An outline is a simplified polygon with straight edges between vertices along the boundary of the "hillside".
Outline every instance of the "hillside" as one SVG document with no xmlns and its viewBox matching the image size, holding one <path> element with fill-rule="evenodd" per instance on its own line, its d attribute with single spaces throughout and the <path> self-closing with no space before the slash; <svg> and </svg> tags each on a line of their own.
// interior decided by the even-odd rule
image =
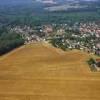
<svg viewBox="0 0 100 100">
<path fill-rule="evenodd" d="M 86 62 L 89 57 L 87 54 L 80 51 L 75 50 L 67 52 L 64 52 L 59 49 L 54 48 L 50 45 L 42 43 L 37 43 L 35 44 L 29 44 L 22 47 L 13 51 L 10 53 L 2 57 L 0 57 L 0 100 L 100 100 L 100 73 L 96 72 L 91 72 Z"/>
</svg>

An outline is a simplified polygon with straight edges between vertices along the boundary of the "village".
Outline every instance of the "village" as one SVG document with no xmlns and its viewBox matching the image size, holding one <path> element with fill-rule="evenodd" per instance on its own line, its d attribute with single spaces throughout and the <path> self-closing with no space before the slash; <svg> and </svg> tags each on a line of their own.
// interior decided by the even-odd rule
<svg viewBox="0 0 100 100">
<path fill-rule="evenodd" d="M 11 32 L 15 32 L 22 35 L 22 36 L 25 40 L 25 44 L 33 42 L 44 41 L 52 42 L 55 46 L 60 48 L 60 46 L 64 48 L 64 50 L 71 49 L 71 50 L 73 49 L 77 49 L 86 51 L 86 52 L 95 54 L 100 56 L 100 27 L 98 23 L 97 25 L 94 21 L 93 23 L 75 23 L 74 25 L 70 26 L 68 24 L 64 24 L 56 25 L 57 24 L 48 25 L 38 26 L 34 28 L 28 27 L 30 26 L 25 26 L 23 27 L 17 26 L 13 28 L 10 29 Z"/>
<path fill-rule="evenodd" d="M 33 28 L 29 27 L 30 26 L 25 26 L 23 27 L 17 26 L 13 28 L 10 29 L 11 32 L 16 32 L 16 33 L 21 35 L 25 40 L 25 44 L 28 44 L 36 42 L 46 42 L 50 43 L 54 46 L 58 48 L 60 48 L 65 51 L 70 50 L 77 49 L 88 53 L 91 54 L 95 55 L 100 56 L 100 25 L 95 23 L 95 22 L 91 23 L 74 23 L 73 25 L 63 24 L 58 24 L 60 25 L 55 24 L 51 24 L 47 25 L 37 26 Z M 94 66 L 96 69 L 100 70 L 100 69 L 97 68 L 100 67 L 100 59 L 95 59 L 91 60 L 90 58 L 90 66 Z M 96 67 L 97 66 L 99 67 Z"/>
</svg>

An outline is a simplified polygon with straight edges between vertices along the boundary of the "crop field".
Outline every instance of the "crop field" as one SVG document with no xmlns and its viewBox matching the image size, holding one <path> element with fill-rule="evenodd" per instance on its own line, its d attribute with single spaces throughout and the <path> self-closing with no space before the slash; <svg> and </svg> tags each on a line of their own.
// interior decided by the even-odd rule
<svg viewBox="0 0 100 100">
<path fill-rule="evenodd" d="M 45 43 L 35 43 L 33 44 L 29 44 L 15 50 L 1 57 L 0 58 L 0 100 L 100 100 L 100 73 L 98 72 L 91 72 L 88 65 L 86 61 L 90 58 L 90 55 L 81 51 L 76 50 L 64 52 L 62 50 L 52 47 L 52 46 Z"/>
</svg>

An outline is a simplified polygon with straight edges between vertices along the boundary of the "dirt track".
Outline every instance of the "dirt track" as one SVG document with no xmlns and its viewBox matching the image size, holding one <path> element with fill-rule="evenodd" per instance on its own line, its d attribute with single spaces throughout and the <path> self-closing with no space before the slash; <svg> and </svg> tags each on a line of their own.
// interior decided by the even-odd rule
<svg viewBox="0 0 100 100">
<path fill-rule="evenodd" d="M 27 45 L 8 54 L 3 57 L 0 58 L 0 100 L 100 100 L 100 73 L 98 72 L 91 72 L 86 62 L 86 61 L 89 57 L 87 54 L 76 50 L 67 52 L 65 53 L 49 45 L 45 45 L 41 43 L 37 43 L 39 44 L 31 44 Z"/>
</svg>

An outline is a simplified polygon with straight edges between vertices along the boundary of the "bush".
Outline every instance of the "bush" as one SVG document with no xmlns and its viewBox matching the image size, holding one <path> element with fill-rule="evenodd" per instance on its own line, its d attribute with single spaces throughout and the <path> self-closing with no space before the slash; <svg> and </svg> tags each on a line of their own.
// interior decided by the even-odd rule
<svg viewBox="0 0 100 100">
<path fill-rule="evenodd" d="M 90 58 L 88 62 L 90 64 L 88 65 L 95 64 L 95 62 L 93 58 Z"/>
</svg>

